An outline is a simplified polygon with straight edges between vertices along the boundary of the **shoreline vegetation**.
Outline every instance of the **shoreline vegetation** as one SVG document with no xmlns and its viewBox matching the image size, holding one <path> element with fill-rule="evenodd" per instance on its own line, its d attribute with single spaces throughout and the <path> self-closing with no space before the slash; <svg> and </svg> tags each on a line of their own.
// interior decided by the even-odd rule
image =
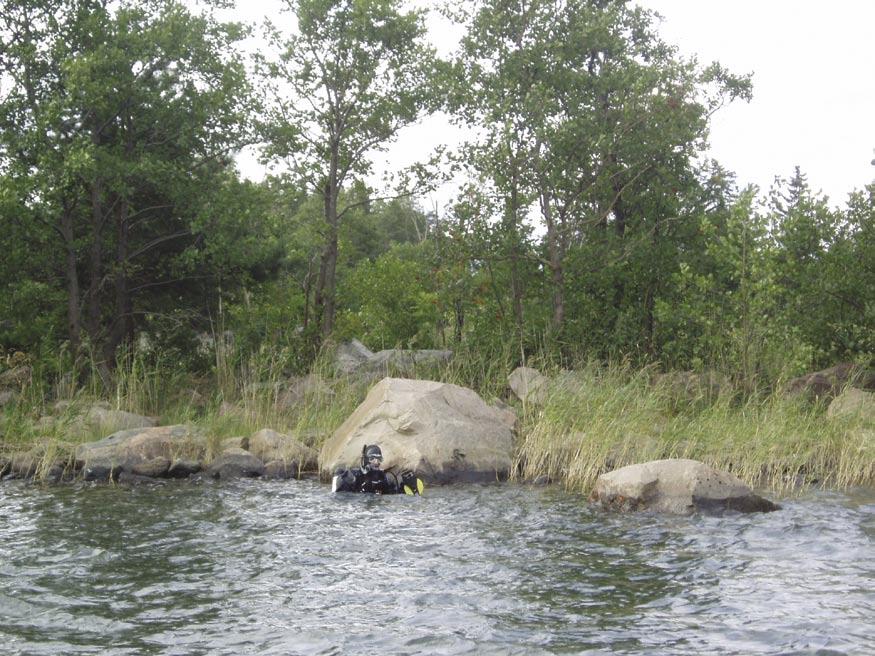
<svg viewBox="0 0 875 656">
<path fill-rule="evenodd" d="M 118 371 L 112 397 L 103 394 L 98 373 L 83 387 L 72 390 L 67 376 L 48 382 L 33 371 L 17 396 L 0 410 L 0 469 L 5 477 L 14 477 L 13 461 L 24 458 L 32 480 L 46 482 L 59 465 L 71 469 L 76 447 L 115 432 L 99 421 L 84 422 L 81 414 L 92 407 L 142 414 L 162 425 L 194 425 L 207 438 L 208 454 L 215 458 L 230 439 L 268 428 L 284 433 L 317 450 L 364 398 L 371 386 L 385 375 L 436 380 L 474 389 L 486 402 L 509 405 L 518 415 L 511 480 L 533 483 L 555 483 L 570 491 L 588 494 L 599 475 L 626 465 L 665 458 L 690 458 L 736 475 L 752 486 L 788 495 L 813 484 L 829 488 L 875 487 L 875 421 L 869 412 L 827 413 L 829 397 L 815 399 L 803 393 L 790 394 L 781 380 L 758 388 L 715 373 L 659 372 L 653 367 L 582 362 L 569 370 L 530 361 L 545 374 L 538 392 L 519 399 L 509 391 L 508 376 L 514 369 L 511 355 L 484 358 L 460 353 L 444 364 L 403 371 L 389 363 L 370 373 L 338 375 L 328 354 L 320 357 L 306 377 L 289 377 L 274 353 L 236 361 L 220 353 L 210 374 L 196 377 L 159 362 L 148 366 L 143 358 L 130 358 Z"/>
</svg>

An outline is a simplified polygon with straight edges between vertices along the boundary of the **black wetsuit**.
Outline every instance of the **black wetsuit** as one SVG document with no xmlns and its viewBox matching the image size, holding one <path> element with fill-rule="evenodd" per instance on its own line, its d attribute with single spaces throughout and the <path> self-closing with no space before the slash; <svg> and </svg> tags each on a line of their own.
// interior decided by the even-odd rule
<svg viewBox="0 0 875 656">
<path fill-rule="evenodd" d="M 393 476 L 389 477 L 385 471 L 378 469 L 348 469 L 336 471 L 336 483 L 335 492 L 356 492 L 378 494 L 397 494 L 403 491 L 402 483 Z"/>
</svg>

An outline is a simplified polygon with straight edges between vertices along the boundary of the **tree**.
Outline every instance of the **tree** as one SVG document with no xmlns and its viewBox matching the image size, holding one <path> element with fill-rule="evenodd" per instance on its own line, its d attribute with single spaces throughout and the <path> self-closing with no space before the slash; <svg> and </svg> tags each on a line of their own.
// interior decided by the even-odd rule
<svg viewBox="0 0 875 656">
<path fill-rule="evenodd" d="M 75 352 L 84 328 L 106 382 L 119 345 L 133 336 L 135 317 L 146 309 L 136 307 L 136 298 L 159 286 L 177 284 L 173 262 L 199 239 L 193 228 L 199 213 L 223 185 L 222 177 L 230 163 L 230 152 L 241 143 L 247 86 L 242 61 L 232 47 L 244 34 L 238 26 L 217 23 L 208 15 L 195 16 L 174 0 L 152 0 L 135 4 L 97 0 L 7 3 L 4 18 L 8 46 L 0 54 L 3 69 L 14 84 L 2 98 L 3 145 L 0 151 L 5 181 L 32 218 L 24 232 L 31 241 L 47 230 L 56 234 L 63 244 L 68 305 L 68 336 Z"/>
<path fill-rule="evenodd" d="M 299 183 L 323 199 L 322 250 L 315 292 L 315 316 L 320 337 L 327 338 L 333 330 L 336 311 L 336 279 L 339 227 L 347 214 L 364 200 L 342 203 L 342 193 L 370 171 L 372 152 L 383 149 L 403 127 L 419 118 L 434 93 L 430 86 L 434 51 L 426 45 L 422 11 L 402 12 L 400 0 L 286 0 L 286 6 L 296 16 L 298 32 L 288 38 L 272 29 L 272 41 L 282 51 L 278 60 L 264 63 L 266 81 L 274 100 L 264 127 L 266 158 L 285 158 Z M 291 91 L 285 92 L 281 85 L 288 85 Z"/>
<path fill-rule="evenodd" d="M 471 90 L 459 92 L 458 104 L 466 121 L 485 123 L 485 136 L 473 161 L 476 171 L 491 182 L 506 201 L 501 224 L 518 226 L 537 204 L 544 231 L 542 264 L 551 294 L 550 331 L 556 339 L 566 339 L 567 258 L 571 249 L 586 249 L 591 266 L 607 270 L 619 263 L 629 266 L 613 279 L 609 311 L 619 318 L 625 307 L 633 270 L 640 286 L 634 290 L 646 340 L 653 343 L 653 299 L 658 292 L 657 257 L 644 258 L 665 249 L 666 218 L 676 213 L 678 188 L 692 182 L 692 159 L 704 143 L 708 118 L 724 101 L 749 95 L 749 81 L 731 76 L 716 64 L 701 70 L 694 62 L 684 62 L 654 33 L 651 14 L 624 1 L 604 2 L 529 0 L 483 0 L 470 12 L 470 30 L 462 45 L 462 86 L 470 82 Z"/>
</svg>

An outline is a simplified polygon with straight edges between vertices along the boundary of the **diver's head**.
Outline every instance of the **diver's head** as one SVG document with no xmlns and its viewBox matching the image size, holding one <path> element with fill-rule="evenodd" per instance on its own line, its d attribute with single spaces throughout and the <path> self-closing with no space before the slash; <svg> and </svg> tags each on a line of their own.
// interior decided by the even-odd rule
<svg viewBox="0 0 875 656">
<path fill-rule="evenodd" d="M 363 469 L 378 470 L 381 468 L 383 457 L 380 447 L 376 445 L 371 445 L 366 448 L 364 452 L 362 465 Z"/>
</svg>

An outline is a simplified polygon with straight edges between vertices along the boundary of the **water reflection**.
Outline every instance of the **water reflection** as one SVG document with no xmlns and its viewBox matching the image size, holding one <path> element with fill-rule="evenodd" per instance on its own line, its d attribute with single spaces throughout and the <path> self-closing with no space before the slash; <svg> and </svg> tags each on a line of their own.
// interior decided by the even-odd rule
<svg viewBox="0 0 875 656">
<path fill-rule="evenodd" d="M 463 654 L 646 653 L 863 653 L 874 644 L 873 539 L 875 496 L 870 490 L 851 494 L 820 493 L 785 502 L 785 511 L 763 515 L 711 517 L 612 516 L 591 509 L 578 497 L 550 489 L 506 485 L 430 489 L 426 498 L 333 495 L 314 481 L 284 483 L 245 481 L 222 486 L 176 483 L 154 488 L 0 486 L 0 640 L 15 654 L 338 654 L 350 651 Z"/>
</svg>

